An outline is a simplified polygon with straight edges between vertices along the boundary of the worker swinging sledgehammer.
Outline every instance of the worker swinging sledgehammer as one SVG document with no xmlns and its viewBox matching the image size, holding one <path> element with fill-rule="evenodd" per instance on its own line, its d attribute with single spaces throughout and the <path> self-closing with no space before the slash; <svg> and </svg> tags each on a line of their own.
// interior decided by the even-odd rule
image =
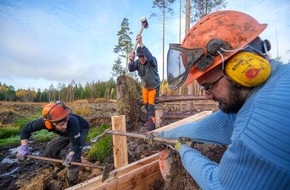
<svg viewBox="0 0 290 190">
<path fill-rule="evenodd" d="M 147 131 L 151 131 L 155 129 L 156 120 L 155 113 L 155 107 L 156 97 L 158 97 L 159 92 L 160 80 L 159 76 L 158 71 L 157 61 L 155 57 L 153 57 L 151 53 L 146 46 L 145 47 L 143 43 L 141 34 L 136 37 L 136 41 L 139 43 L 139 47 L 137 49 L 137 54 L 138 58 L 135 62 L 135 52 L 131 52 L 130 57 L 130 62 L 128 66 L 130 72 L 138 71 L 138 74 L 141 80 L 142 86 L 142 92 L 143 102 L 147 112 L 147 120 L 145 124 L 145 127 L 147 127 Z"/>
<path fill-rule="evenodd" d="M 130 72 L 138 71 L 138 74 L 141 80 L 142 86 L 142 96 L 143 100 L 142 104 L 144 104 L 147 113 L 147 117 L 146 124 L 143 126 L 147 128 L 147 132 L 155 129 L 156 120 L 155 113 L 155 105 L 158 100 L 159 94 L 160 78 L 158 72 L 158 67 L 156 58 L 152 55 L 148 48 L 143 44 L 142 37 L 142 33 L 144 28 L 148 28 L 148 22 L 146 17 L 141 17 L 141 29 L 139 33 L 136 37 L 136 42 L 133 50 L 130 55 L 130 60 L 128 66 Z M 138 58 L 139 59 L 135 60 L 135 51 L 138 44 L 137 53 Z"/>
</svg>

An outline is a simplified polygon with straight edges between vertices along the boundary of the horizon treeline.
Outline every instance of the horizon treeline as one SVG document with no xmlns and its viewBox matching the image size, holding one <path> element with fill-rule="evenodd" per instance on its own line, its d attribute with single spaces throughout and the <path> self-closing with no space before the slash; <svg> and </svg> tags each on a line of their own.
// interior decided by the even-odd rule
<svg viewBox="0 0 290 190">
<path fill-rule="evenodd" d="M 12 85 L 8 85 L 0 82 L 0 101 L 11 101 L 34 102 L 44 102 L 57 101 L 72 102 L 76 100 L 87 99 L 99 99 L 97 98 L 116 99 L 116 83 L 112 78 L 108 81 L 88 82 L 84 85 L 80 83 L 76 83 L 73 81 L 67 85 L 59 83 L 56 88 L 52 83 L 49 88 L 41 91 L 40 87 L 36 90 L 32 88 L 26 89 L 20 89 L 16 90 Z"/>
</svg>

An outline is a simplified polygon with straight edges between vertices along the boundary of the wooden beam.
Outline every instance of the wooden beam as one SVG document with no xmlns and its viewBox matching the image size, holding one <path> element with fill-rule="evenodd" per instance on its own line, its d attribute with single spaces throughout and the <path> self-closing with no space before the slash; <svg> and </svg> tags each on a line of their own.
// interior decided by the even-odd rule
<svg viewBox="0 0 290 190">
<path fill-rule="evenodd" d="M 162 115 L 161 118 L 161 120 L 177 120 L 184 119 L 184 118 L 192 116 L 192 114 L 190 113 L 172 113 L 168 114 L 168 112 L 166 115 Z"/>
<path fill-rule="evenodd" d="M 200 100 L 206 100 L 205 96 L 201 95 L 186 95 L 188 96 L 180 95 L 176 95 L 174 96 L 160 96 L 159 98 L 159 102 L 169 102 L 184 101 Z"/>
<path fill-rule="evenodd" d="M 119 168 L 123 166 L 128 164 L 128 157 L 127 142 L 127 138 L 126 136 L 122 136 L 112 135 L 113 145 L 114 166 L 115 168 Z M 126 132 L 126 122 L 125 115 L 120 115 L 122 116 L 113 116 L 112 119 L 112 129 L 114 130 L 118 130 L 124 132 Z"/>
<path fill-rule="evenodd" d="M 140 160 L 127 165 L 120 168 L 116 169 L 110 173 L 109 177 L 103 182 L 101 181 L 102 176 L 99 176 L 71 187 L 66 190 L 126 190 L 149 190 L 151 186 L 155 180 L 161 179 L 161 174 L 159 168 L 159 164 L 158 159 L 159 157 L 159 153 L 155 153 L 155 154 L 144 158 Z"/>
<path fill-rule="evenodd" d="M 202 112 L 201 112 L 191 116 L 178 121 L 167 125 L 166 126 L 155 129 L 154 131 L 159 131 L 171 129 L 187 123 L 193 122 L 203 118 L 213 113 L 213 111 L 204 111 Z"/>
</svg>

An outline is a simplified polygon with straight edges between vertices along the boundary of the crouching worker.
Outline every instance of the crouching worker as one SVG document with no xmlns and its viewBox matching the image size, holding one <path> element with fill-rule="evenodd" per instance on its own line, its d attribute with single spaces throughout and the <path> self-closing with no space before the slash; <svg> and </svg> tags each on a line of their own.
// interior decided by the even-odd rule
<svg viewBox="0 0 290 190">
<path fill-rule="evenodd" d="M 69 186 L 74 185 L 78 183 L 79 166 L 70 165 L 71 162 L 81 162 L 81 155 L 85 140 L 88 134 L 89 128 L 89 123 L 85 119 L 78 115 L 72 114 L 70 109 L 65 104 L 61 102 L 55 103 L 50 103 L 46 105 L 43 109 L 42 114 L 42 118 L 33 121 L 27 124 L 22 128 L 20 136 L 21 140 L 21 145 L 20 149 L 17 154 L 17 159 L 24 160 L 28 154 L 31 154 L 29 148 L 28 142 L 32 132 L 38 131 L 44 129 L 57 134 L 47 145 L 45 152 L 45 156 L 58 159 L 63 159 L 61 154 L 63 149 L 70 145 L 69 152 L 64 158 L 63 165 L 67 167 L 67 181 Z"/>
</svg>

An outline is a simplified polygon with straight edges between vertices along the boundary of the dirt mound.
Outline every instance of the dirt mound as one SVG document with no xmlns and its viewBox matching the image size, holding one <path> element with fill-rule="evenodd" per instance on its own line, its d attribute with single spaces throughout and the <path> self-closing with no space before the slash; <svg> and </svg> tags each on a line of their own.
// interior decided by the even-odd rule
<svg viewBox="0 0 290 190">
<path fill-rule="evenodd" d="M 141 105 L 138 104 L 138 100 L 141 95 L 141 88 L 139 84 L 131 77 L 127 76 L 119 76 L 117 80 L 117 114 L 120 115 L 125 115 L 126 117 L 126 126 L 128 130 L 134 130 L 138 129 L 138 126 L 140 126 L 140 120 L 142 112 L 141 111 Z"/>
<path fill-rule="evenodd" d="M 15 122 L 15 118 L 17 118 L 21 116 L 21 115 L 13 111 L 2 111 L 0 114 L 0 123 L 3 125 L 13 124 Z"/>
</svg>

